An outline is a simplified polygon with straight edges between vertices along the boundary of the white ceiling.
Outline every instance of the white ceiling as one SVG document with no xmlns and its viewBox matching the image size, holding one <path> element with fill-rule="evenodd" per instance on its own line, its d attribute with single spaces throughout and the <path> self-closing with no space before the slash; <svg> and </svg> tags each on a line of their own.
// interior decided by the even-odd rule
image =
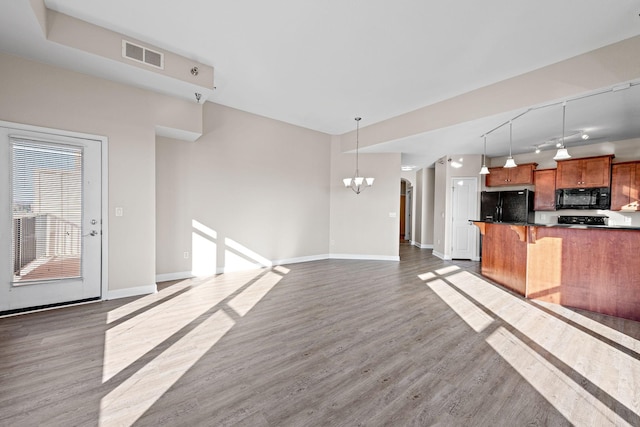
<svg viewBox="0 0 640 427">
<path fill-rule="evenodd" d="M 214 102 L 330 134 L 341 134 L 354 129 L 353 117 L 362 115 L 365 126 L 640 34 L 640 0 L 542 0 L 523 2 L 504 0 L 459 0 L 452 2 L 437 0 L 244 0 L 163 0 L 44 0 L 49 8 L 130 36 L 214 67 L 216 90 L 208 99 Z M 0 50 L 98 76 L 100 58 L 46 41 L 26 0 L 3 2 L 0 18 Z M 443 154 L 428 141 L 454 135 L 460 146 L 446 146 L 447 152 L 481 153 L 480 135 L 508 118 L 511 113 L 500 116 L 366 148 L 369 152 L 403 151 L 403 161 L 427 166 Z M 550 107 L 527 114 L 531 120 L 536 115 L 552 114 L 545 122 L 557 122 L 558 131 L 545 130 L 547 136 L 525 134 L 525 124 L 513 134 L 520 144 L 542 142 L 539 138 L 551 138 L 561 130 L 561 107 Z M 496 132 L 493 147 L 491 137 L 487 146 L 489 155 L 505 155 L 496 142 L 500 132 Z M 626 110 L 614 117 L 635 117 L 635 125 L 640 112 Z M 627 127 L 620 133 L 640 135 L 640 130 Z M 177 92 L 185 88 L 163 87 L 163 92 Z M 583 127 L 611 126 L 590 122 Z M 636 86 L 624 93 L 640 92 Z M 573 122 L 570 127 L 584 126 Z"/>
</svg>

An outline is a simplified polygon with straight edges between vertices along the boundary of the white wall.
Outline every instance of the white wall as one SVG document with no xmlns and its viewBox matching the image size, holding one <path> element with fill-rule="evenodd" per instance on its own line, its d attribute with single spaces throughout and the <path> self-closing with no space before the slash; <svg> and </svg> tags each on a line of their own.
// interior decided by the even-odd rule
<svg viewBox="0 0 640 427">
<path fill-rule="evenodd" d="M 0 53 L 0 120 L 104 136 L 108 137 L 109 239 L 108 291 L 116 295 L 126 294 L 126 289 L 150 290 L 155 288 L 155 125 L 161 125 L 195 133 L 201 133 L 202 119 L 201 105 L 165 96 L 12 56 Z M 115 218 L 114 207 L 123 207 L 124 216 Z M 8 201 L 0 201 L 5 206 Z"/>
<path fill-rule="evenodd" d="M 161 138 L 157 139 L 157 273 L 162 276 L 193 271 L 203 274 L 241 269 L 272 263 L 292 262 L 329 256 L 329 181 L 331 136 L 212 103 L 206 103 L 204 110 L 204 135 L 194 143 Z M 184 259 L 183 252 L 190 252 L 190 259 Z M 215 238 L 204 230 L 215 231 Z"/>
<path fill-rule="evenodd" d="M 416 210 L 415 217 L 415 239 L 414 243 L 417 247 L 424 248 L 434 248 L 434 206 L 435 174 L 435 168 L 425 168 L 417 171 L 416 176 L 415 199 L 415 206 Z"/>
<path fill-rule="evenodd" d="M 360 154 L 360 171 L 363 176 L 373 176 L 375 180 L 374 185 L 357 195 L 352 190 L 345 188 L 342 179 L 353 175 L 355 170 L 355 154 L 342 154 L 342 145 L 339 137 L 333 137 L 331 145 L 331 169 L 330 182 L 331 196 L 330 219 L 330 255 L 336 258 L 360 258 L 397 260 L 399 255 L 399 212 L 401 164 L 400 154 Z M 395 218 L 389 215 L 395 213 Z"/>
</svg>

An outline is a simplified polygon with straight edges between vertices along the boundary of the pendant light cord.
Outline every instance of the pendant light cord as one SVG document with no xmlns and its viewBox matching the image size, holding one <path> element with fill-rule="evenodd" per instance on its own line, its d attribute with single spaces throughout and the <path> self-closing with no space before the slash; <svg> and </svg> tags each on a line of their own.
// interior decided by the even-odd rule
<svg viewBox="0 0 640 427">
<path fill-rule="evenodd" d="M 567 101 L 563 102 L 563 114 L 562 133 L 562 148 L 565 148 L 565 143 L 564 145 L 565 139 L 565 127 L 566 109 L 566 102 Z"/>
<path fill-rule="evenodd" d="M 356 144 L 356 178 L 359 174 L 359 121 L 361 120 L 360 116 L 355 118 L 357 125 Z"/>
<path fill-rule="evenodd" d="M 510 139 L 509 154 L 510 159 L 512 156 L 512 121 L 509 122 L 510 135 Z"/>
<path fill-rule="evenodd" d="M 484 143 L 483 160 L 483 166 L 486 166 L 486 135 L 484 135 Z"/>
</svg>

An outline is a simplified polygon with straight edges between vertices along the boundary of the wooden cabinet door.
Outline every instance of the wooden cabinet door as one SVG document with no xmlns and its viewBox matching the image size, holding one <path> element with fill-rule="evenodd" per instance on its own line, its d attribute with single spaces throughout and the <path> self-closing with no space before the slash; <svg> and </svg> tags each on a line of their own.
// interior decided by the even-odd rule
<svg viewBox="0 0 640 427">
<path fill-rule="evenodd" d="M 486 176 L 485 185 L 489 187 L 494 186 L 523 185 L 533 184 L 533 170 L 535 169 L 536 163 L 522 164 L 514 168 L 505 168 L 501 167 L 489 168 L 490 174 Z"/>
<path fill-rule="evenodd" d="M 494 186 L 500 186 L 509 185 L 508 181 L 509 179 L 509 168 L 495 167 L 497 168 L 489 168 L 490 173 L 486 177 L 485 185 L 489 187 Z"/>
<path fill-rule="evenodd" d="M 582 182 L 582 186 L 587 188 L 608 187 L 610 186 L 611 172 L 611 157 L 608 156 L 604 157 L 582 159 L 583 164 L 582 167 L 583 173 Z"/>
<path fill-rule="evenodd" d="M 581 160 L 565 160 L 557 163 L 557 175 L 556 182 L 557 188 L 577 188 L 581 186 L 583 169 Z"/>
<path fill-rule="evenodd" d="M 534 199 L 534 210 L 539 211 L 556 211 L 556 199 L 555 195 L 556 185 L 556 169 L 548 169 L 546 170 L 538 170 L 534 171 L 534 182 L 535 186 Z"/>
<path fill-rule="evenodd" d="M 514 168 L 510 169 L 510 185 L 522 185 L 533 184 L 534 181 L 533 176 L 533 172 L 536 164 L 525 164 Z"/>
<path fill-rule="evenodd" d="M 558 161 L 556 183 L 557 188 L 586 188 L 609 187 L 611 176 L 611 160 L 613 156 L 603 156 L 579 159 Z"/>
<path fill-rule="evenodd" d="M 614 164 L 612 168 L 611 205 L 611 211 L 617 211 L 621 210 L 628 211 L 636 211 L 640 210 L 640 162 L 630 162 L 626 163 Z"/>
</svg>

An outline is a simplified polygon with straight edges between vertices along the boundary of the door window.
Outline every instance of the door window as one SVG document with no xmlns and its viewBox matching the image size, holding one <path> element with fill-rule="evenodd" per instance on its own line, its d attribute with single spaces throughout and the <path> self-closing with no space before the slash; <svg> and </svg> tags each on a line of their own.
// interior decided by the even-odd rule
<svg viewBox="0 0 640 427">
<path fill-rule="evenodd" d="M 13 285 L 18 286 L 38 281 L 74 278 L 81 276 L 82 252 L 82 189 L 83 185 L 82 168 L 83 147 L 69 146 L 11 138 L 12 175 L 11 180 L 12 204 L 12 247 Z"/>
</svg>

